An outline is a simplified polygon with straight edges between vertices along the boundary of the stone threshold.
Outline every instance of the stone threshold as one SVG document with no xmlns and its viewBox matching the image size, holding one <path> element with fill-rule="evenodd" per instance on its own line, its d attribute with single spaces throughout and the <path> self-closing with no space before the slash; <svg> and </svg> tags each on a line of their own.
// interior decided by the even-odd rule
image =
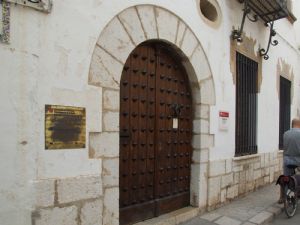
<svg viewBox="0 0 300 225">
<path fill-rule="evenodd" d="M 200 211 L 199 208 L 192 207 L 190 206 L 191 207 L 186 207 L 172 212 L 167 214 L 162 215 L 158 217 L 157 217 L 134 224 L 135 225 L 177 225 L 181 223 L 185 222 L 192 219 L 197 216 L 200 215 Z"/>
</svg>

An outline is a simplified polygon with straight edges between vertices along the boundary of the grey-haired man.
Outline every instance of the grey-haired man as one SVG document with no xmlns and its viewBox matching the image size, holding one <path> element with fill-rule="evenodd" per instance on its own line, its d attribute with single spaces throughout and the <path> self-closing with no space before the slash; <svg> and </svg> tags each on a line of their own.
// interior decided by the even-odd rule
<svg viewBox="0 0 300 225">
<path fill-rule="evenodd" d="M 283 157 L 283 169 L 284 175 L 292 175 L 293 169 L 288 168 L 287 166 L 290 165 L 300 166 L 300 120 L 298 119 L 293 119 L 292 122 L 292 128 L 284 133 L 283 140 L 283 150 L 284 148 Z"/>
<path fill-rule="evenodd" d="M 290 165 L 296 166 L 300 166 L 300 120 L 298 119 L 293 119 L 292 122 L 292 128 L 284 133 L 283 140 L 283 151 L 284 149 L 283 156 L 283 172 L 285 176 L 288 176 L 293 174 L 293 169 L 287 167 Z M 280 198 L 277 203 L 283 203 L 282 196 L 282 189 L 281 191 Z"/>
</svg>

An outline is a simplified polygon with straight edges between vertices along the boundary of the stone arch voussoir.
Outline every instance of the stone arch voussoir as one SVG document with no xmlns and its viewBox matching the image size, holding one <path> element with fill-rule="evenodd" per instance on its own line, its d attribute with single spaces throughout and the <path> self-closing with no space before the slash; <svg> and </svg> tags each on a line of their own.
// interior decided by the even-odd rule
<svg viewBox="0 0 300 225">
<path fill-rule="evenodd" d="M 191 179 L 191 204 L 195 206 L 202 207 L 206 207 L 207 191 L 207 176 L 208 154 L 209 148 L 213 146 L 214 138 L 209 132 L 209 124 L 210 120 L 209 115 L 210 106 L 215 105 L 215 90 L 211 70 L 207 58 L 199 41 L 193 32 L 182 19 L 166 9 L 150 5 L 139 5 L 126 9 L 113 18 L 101 32 L 93 53 L 88 78 L 88 84 L 101 87 L 103 91 L 103 131 L 100 133 L 94 133 L 90 135 L 90 158 L 102 158 L 102 174 L 105 193 L 115 193 L 114 189 L 118 190 L 118 183 L 119 171 L 115 162 L 119 155 L 118 151 L 119 147 L 118 139 L 119 125 L 119 102 L 120 80 L 124 64 L 130 54 L 136 46 L 145 41 L 154 39 L 166 42 L 174 48 L 181 57 L 189 78 L 193 94 L 194 113 L 193 134 L 193 159 Z M 109 216 L 114 216 L 115 218 L 110 219 L 104 215 L 104 225 L 118 220 L 118 210 L 108 206 L 107 208 Z"/>
</svg>

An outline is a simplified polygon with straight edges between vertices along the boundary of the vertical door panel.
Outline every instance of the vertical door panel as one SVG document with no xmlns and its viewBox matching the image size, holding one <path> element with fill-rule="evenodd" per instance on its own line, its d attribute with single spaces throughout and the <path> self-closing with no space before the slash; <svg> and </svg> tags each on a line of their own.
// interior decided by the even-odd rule
<svg viewBox="0 0 300 225">
<path fill-rule="evenodd" d="M 192 135 L 191 131 L 192 127 L 191 110 L 191 94 L 189 89 L 187 76 L 184 70 L 176 60 L 172 58 L 167 50 L 159 49 L 157 63 L 157 98 L 157 137 L 158 144 L 157 155 L 157 174 L 156 178 L 157 192 L 157 215 L 162 214 L 188 205 L 190 196 L 189 194 L 190 180 L 190 163 L 191 147 L 190 143 Z M 173 129 L 173 119 L 178 119 L 178 127 Z M 177 110 L 177 116 L 175 112 Z"/>
</svg>

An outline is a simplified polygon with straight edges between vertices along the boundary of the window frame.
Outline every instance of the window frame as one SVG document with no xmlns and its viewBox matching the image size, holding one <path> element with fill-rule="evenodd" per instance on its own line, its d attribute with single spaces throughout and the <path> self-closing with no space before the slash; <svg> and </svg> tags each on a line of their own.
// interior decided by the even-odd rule
<svg viewBox="0 0 300 225">
<path fill-rule="evenodd" d="M 236 52 L 236 116 L 235 120 L 236 124 L 235 141 L 235 157 L 256 154 L 257 152 L 257 137 L 258 109 L 258 77 L 259 63 L 243 54 L 239 52 Z"/>
<path fill-rule="evenodd" d="M 280 76 L 279 93 L 279 139 L 278 148 L 283 151 L 283 136 L 284 132 L 290 129 L 291 111 L 291 98 L 292 82 L 288 79 L 282 76 Z M 287 100 L 286 102 L 286 97 L 283 102 L 283 98 L 287 96 Z M 286 103 L 284 106 L 281 104 Z M 288 89 L 283 89 L 283 88 L 287 88 Z M 288 107 L 288 108 L 285 107 L 289 106 Z"/>
</svg>

